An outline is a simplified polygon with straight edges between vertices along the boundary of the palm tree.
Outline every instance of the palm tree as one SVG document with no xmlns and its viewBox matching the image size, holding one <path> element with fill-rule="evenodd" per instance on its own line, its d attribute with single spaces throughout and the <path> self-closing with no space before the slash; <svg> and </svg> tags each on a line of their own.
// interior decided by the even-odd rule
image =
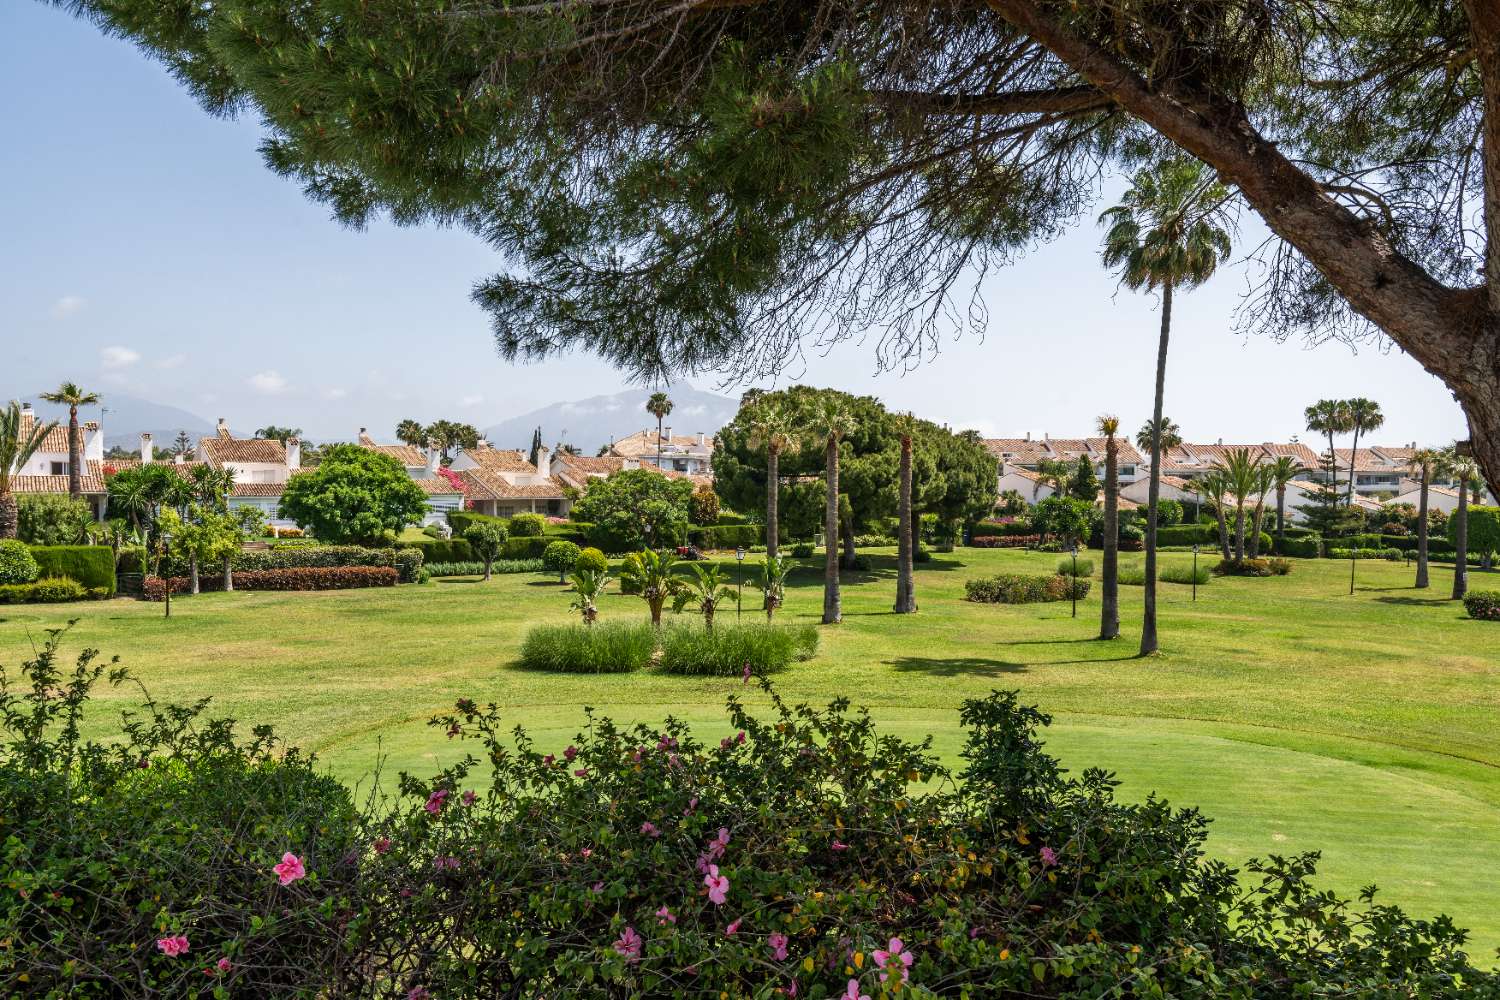
<svg viewBox="0 0 1500 1000">
<path fill-rule="evenodd" d="M 1323 399 L 1305 408 L 1304 415 L 1307 429 L 1313 432 L 1326 434 L 1328 440 L 1329 488 L 1334 499 L 1330 501 L 1336 509 L 1336 482 L 1338 469 L 1334 444 L 1334 434 L 1346 433 L 1353 429 L 1353 419 L 1346 401 Z M 1351 468 L 1351 483 L 1354 475 Z"/>
<path fill-rule="evenodd" d="M 1067 485 L 1072 476 L 1074 466 L 1065 461 L 1049 459 L 1040 459 L 1036 467 L 1036 475 L 1041 482 L 1052 487 L 1055 495 L 1062 496 L 1067 493 Z"/>
<path fill-rule="evenodd" d="M 749 447 L 764 448 L 767 456 L 767 483 L 766 538 L 767 554 L 772 557 L 777 556 L 779 539 L 778 501 L 779 495 L 779 463 L 782 453 L 796 444 L 791 414 L 785 406 L 773 399 L 764 397 L 755 401 L 748 414 L 749 432 Z"/>
<path fill-rule="evenodd" d="M 1222 471 L 1216 469 L 1203 476 L 1195 484 L 1195 490 L 1200 497 L 1206 494 L 1210 497 L 1217 522 L 1220 551 L 1224 560 L 1230 560 L 1232 555 L 1223 501 L 1224 495 L 1229 492 L 1229 485 L 1226 477 Z"/>
<path fill-rule="evenodd" d="M 833 624 L 842 621 L 838 549 L 839 533 L 839 451 L 841 440 L 855 428 L 855 420 L 841 397 L 826 392 L 816 402 L 807 416 L 810 430 L 824 439 L 826 472 L 825 533 L 825 578 L 823 624 Z"/>
<path fill-rule="evenodd" d="M 647 602 L 652 625 L 657 627 L 661 625 L 662 610 L 668 599 L 687 596 L 684 582 L 675 575 L 676 555 L 671 553 L 660 553 L 650 548 L 630 553 L 622 564 L 621 575 L 622 583 L 629 585 L 631 590 Z"/>
<path fill-rule="evenodd" d="M 33 421 L 28 434 L 24 425 L 20 403 L 13 401 L 0 411 L 0 540 L 17 538 L 18 508 L 12 489 L 12 475 L 32 458 L 48 434 L 57 426 L 56 422 L 38 424 Z"/>
<path fill-rule="evenodd" d="M 763 592 L 763 607 L 769 624 L 772 620 L 774 613 L 784 602 L 785 592 L 785 581 L 792 567 L 791 561 L 768 554 L 760 565 L 760 573 L 752 585 Z"/>
<path fill-rule="evenodd" d="M 1284 539 L 1285 517 L 1285 495 L 1288 484 L 1292 482 L 1301 471 L 1294 457 L 1282 455 L 1278 457 L 1266 467 L 1268 471 L 1270 484 L 1276 491 L 1277 540 L 1279 545 Z"/>
<path fill-rule="evenodd" d="M 1102 603 L 1100 639 L 1118 638 L 1120 630 L 1118 606 L 1118 446 L 1116 436 L 1119 430 L 1119 419 L 1111 414 L 1099 417 L 1096 426 L 1105 439 L 1105 459 L 1102 579 Z"/>
<path fill-rule="evenodd" d="M 1418 589 L 1426 589 L 1430 587 L 1428 554 L 1429 546 L 1429 495 L 1430 483 L 1437 474 L 1446 472 L 1446 457 L 1442 449 L 1424 448 L 1413 452 L 1408 469 L 1419 478 L 1420 486 L 1417 526 L 1417 566 L 1414 587 Z"/>
<path fill-rule="evenodd" d="M 1143 656 L 1158 650 L 1156 610 L 1156 547 L 1162 440 L 1165 370 L 1170 334 L 1173 293 L 1176 288 L 1190 289 L 1208 280 L 1231 250 L 1230 235 L 1218 224 L 1221 207 L 1229 198 L 1228 191 L 1196 160 L 1178 157 L 1138 171 L 1120 204 L 1101 213 L 1100 224 L 1108 226 L 1102 256 L 1105 267 L 1119 270 L 1122 284 L 1132 289 L 1160 290 L 1162 311 L 1157 353 L 1145 548 L 1144 620 L 1140 650 Z"/>
<path fill-rule="evenodd" d="M 395 435 L 398 441 L 413 447 L 425 447 L 428 441 L 427 429 L 419 422 L 410 418 L 399 421 L 395 429 Z"/>
<path fill-rule="evenodd" d="M 1270 465 L 1259 461 L 1255 490 L 1257 498 L 1253 516 L 1251 533 L 1248 545 L 1248 556 L 1253 559 L 1259 556 L 1260 545 L 1266 498 L 1274 485 L 1274 474 Z"/>
<path fill-rule="evenodd" d="M 895 418 L 900 441 L 898 515 L 898 563 L 896 599 L 893 610 L 899 614 L 915 613 L 917 609 L 914 593 L 914 552 L 916 541 L 914 527 L 912 457 L 913 439 L 916 423 L 912 414 L 908 413 Z"/>
<path fill-rule="evenodd" d="M 1260 456 L 1252 456 L 1248 449 L 1232 449 L 1223 462 L 1215 463 L 1214 469 L 1222 476 L 1228 492 L 1234 498 L 1236 506 L 1233 558 L 1237 561 L 1245 559 L 1245 506 L 1248 499 L 1262 482 Z"/>
<path fill-rule="evenodd" d="M 275 440 L 285 444 L 290 438 L 300 438 L 303 432 L 301 428 L 285 427 L 272 424 L 258 429 L 254 433 L 254 437 L 269 440 Z"/>
<path fill-rule="evenodd" d="M 1455 448 L 1449 448 L 1446 453 L 1444 464 L 1448 473 L 1458 480 L 1459 496 L 1457 509 L 1454 515 L 1455 566 L 1452 599 L 1461 600 L 1467 592 L 1467 521 L 1469 486 L 1480 479 L 1480 467 L 1472 456 L 1459 454 Z"/>
<path fill-rule="evenodd" d="M 41 394 L 40 398 L 48 402 L 67 405 L 69 409 L 68 440 L 69 460 L 69 496 L 75 500 L 81 498 L 82 447 L 81 430 L 78 418 L 78 406 L 91 406 L 100 404 L 100 397 L 98 393 L 84 391 L 74 383 L 65 382 L 55 391 Z"/>
<path fill-rule="evenodd" d="M 703 615 L 707 631 L 712 631 L 717 610 L 720 604 L 733 598 L 736 592 L 728 583 L 725 566 L 721 563 L 703 563 L 695 562 L 688 564 L 694 575 L 687 580 L 692 600 L 696 601 L 699 612 Z"/>
<path fill-rule="evenodd" d="M 1346 507 L 1352 508 L 1356 476 L 1358 442 L 1362 432 L 1372 432 L 1382 427 L 1385 419 L 1378 403 L 1369 399 L 1360 397 L 1349 399 L 1344 402 L 1353 436 L 1350 465 L 1350 474 Z"/>
<path fill-rule="evenodd" d="M 656 417 L 658 425 L 657 446 L 657 467 L 661 469 L 662 457 L 662 428 L 664 418 L 672 412 L 674 405 L 665 392 L 658 391 L 653 393 L 648 399 L 644 409 Z"/>
<path fill-rule="evenodd" d="M 598 618 L 597 601 L 605 590 L 608 580 L 607 572 L 603 570 L 584 568 L 575 571 L 572 580 L 577 597 L 569 608 L 579 611 L 586 625 L 592 625 Z"/>
<path fill-rule="evenodd" d="M 1169 418 L 1163 417 L 1159 423 L 1161 439 L 1161 448 L 1164 453 L 1183 444 L 1179 426 Z M 1149 452 L 1152 447 L 1153 434 L 1158 425 L 1157 421 L 1147 419 L 1137 433 L 1134 441 L 1139 449 Z"/>
</svg>

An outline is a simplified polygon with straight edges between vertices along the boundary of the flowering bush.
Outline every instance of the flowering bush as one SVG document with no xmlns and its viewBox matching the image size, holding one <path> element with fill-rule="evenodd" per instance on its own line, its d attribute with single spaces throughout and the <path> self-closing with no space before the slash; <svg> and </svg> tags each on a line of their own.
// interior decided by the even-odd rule
<svg viewBox="0 0 1500 1000">
<path fill-rule="evenodd" d="M 337 567 L 313 567 L 264 570 L 234 571 L 232 577 L 235 590 L 302 591 L 352 589 L 368 587 L 395 586 L 400 577 L 396 568 L 385 566 L 341 566 Z M 144 592 L 148 600 L 162 600 L 169 582 L 161 577 L 150 577 L 145 581 Z M 190 580 L 184 577 L 171 577 L 170 586 L 173 594 L 184 593 L 190 589 Z M 200 578 L 200 590 L 222 589 L 222 578 Z"/>
<path fill-rule="evenodd" d="M 1469 591 L 1462 600 L 1470 618 L 1478 620 L 1500 621 L 1500 591 Z"/>
<path fill-rule="evenodd" d="M 1022 548 L 1031 546 L 1039 543 L 1041 539 L 1040 534 L 1004 535 L 982 535 L 976 534 L 971 538 L 970 547 L 983 548 Z"/>
</svg>

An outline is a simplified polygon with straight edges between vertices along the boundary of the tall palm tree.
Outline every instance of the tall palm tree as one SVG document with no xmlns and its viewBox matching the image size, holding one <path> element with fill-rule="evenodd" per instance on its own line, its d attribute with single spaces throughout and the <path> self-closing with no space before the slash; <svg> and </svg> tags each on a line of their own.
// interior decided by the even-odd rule
<svg viewBox="0 0 1500 1000">
<path fill-rule="evenodd" d="M 1334 446 L 1335 434 L 1346 433 L 1353 429 L 1353 418 L 1346 401 L 1341 400 L 1323 399 L 1305 408 L 1304 413 L 1306 426 L 1309 431 L 1325 434 L 1328 441 L 1329 485 L 1331 502 L 1336 509 L 1336 484 L 1338 468 Z M 1351 467 L 1351 483 L 1353 478 Z"/>
<path fill-rule="evenodd" d="M 1137 432 L 1135 439 L 1136 446 L 1143 451 L 1149 452 L 1152 446 L 1153 435 L 1159 425 L 1160 429 L 1161 448 L 1164 453 L 1183 444 L 1179 426 L 1169 418 L 1163 417 L 1160 422 L 1148 419 Z"/>
<path fill-rule="evenodd" d="M 1100 639 L 1116 639 L 1120 633 L 1118 602 L 1118 444 L 1119 418 L 1111 415 L 1098 417 L 1097 428 L 1105 438 L 1105 475 L 1103 487 L 1104 507 L 1103 523 L 1102 596 Z"/>
<path fill-rule="evenodd" d="M 786 406 L 773 398 L 763 397 L 753 402 L 748 416 L 749 428 L 749 446 L 757 449 L 764 448 L 767 456 L 767 484 L 766 537 L 767 555 L 774 557 L 778 554 L 779 534 L 779 462 L 782 454 L 796 445 L 793 416 Z"/>
<path fill-rule="evenodd" d="M 57 426 L 56 422 L 40 424 L 33 421 L 28 434 L 19 402 L 13 401 L 0 410 L 0 540 L 17 538 L 18 508 L 12 489 L 12 475 L 33 457 L 47 435 Z"/>
<path fill-rule="evenodd" d="M 1440 473 L 1446 473 L 1446 455 L 1441 449 L 1423 448 L 1414 452 L 1409 463 L 1409 470 L 1419 478 L 1420 487 L 1417 526 L 1417 566 L 1414 586 L 1417 590 L 1430 588 L 1429 571 L 1429 491 L 1432 480 Z"/>
<path fill-rule="evenodd" d="M 1451 448 L 1446 451 L 1444 464 L 1448 473 L 1458 480 L 1459 496 L 1458 505 L 1454 515 L 1455 566 L 1452 599 L 1461 600 L 1467 592 L 1467 523 L 1469 488 L 1471 483 L 1479 482 L 1481 473 L 1477 462 L 1472 456 L 1459 454 L 1456 449 Z"/>
<path fill-rule="evenodd" d="M 69 458 L 69 496 L 75 500 L 81 498 L 82 448 L 81 430 L 78 418 L 78 407 L 97 405 L 101 402 L 98 393 L 84 391 L 74 383 L 64 382 L 53 392 L 42 393 L 40 398 L 51 403 L 68 405 L 69 409 L 68 440 Z"/>
<path fill-rule="evenodd" d="M 395 435 L 398 440 L 405 444 L 415 447 L 424 447 L 428 441 L 427 429 L 418 421 L 408 418 L 400 421 L 395 428 Z"/>
<path fill-rule="evenodd" d="M 1278 545 L 1284 540 L 1285 518 L 1285 498 L 1287 486 L 1293 481 L 1300 472 L 1300 468 L 1296 460 L 1290 456 L 1282 455 L 1266 466 L 1269 474 L 1270 484 L 1276 491 L 1276 516 Z"/>
<path fill-rule="evenodd" d="M 1140 650 L 1143 656 L 1158 650 L 1156 603 L 1156 545 L 1161 462 L 1165 369 L 1170 335 L 1173 294 L 1177 288 L 1190 289 L 1209 279 L 1232 248 L 1229 234 L 1220 224 L 1220 211 L 1230 194 L 1199 161 L 1177 157 L 1138 171 L 1120 204 L 1105 211 L 1098 221 L 1107 228 L 1102 256 L 1105 266 L 1120 271 L 1122 285 L 1137 290 L 1160 291 L 1162 308 L 1157 353 L 1145 548 L 1144 619 Z"/>
<path fill-rule="evenodd" d="M 1220 552 L 1226 561 L 1232 558 L 1229 535 L 1224 507 L 1223 498 L 1229 491 L 1228 480 L 1221 470 L 1214 470 L 1205 475 L 1195 483 L 1195 490 L 1200 497 L 1206 494 L 1210 496 L 1217 523 Z"/>
<path fill-rule="evenodd" d="M 1358 441 L 1362 432 L 1372 432 L 1382 427 L 1385 419 L 1378 402 L 1357 396 L 1344 402 L 1353 436 L 1350 465 L 1350 474 L 1346 506 L 1352 508 L 1356 477 Z"/>
<path fill-rule="evenodd" d="M 1259 557 L 1266 498 L 1274 484 L 1275 478 L 1271 465 L 1260 461 L 1258 465 L 1257 480 L 1255 490 L 1257 499 L 1252 520 L 1251 533 L 1247 548 L 1249 557 L 1253 559 Z"/>
<path fill-rule="evenodd" d="M 664 418 L 672 412 L 674 405 L 665 392 L 659 391 L 653 393 L 648 399 L 644 409 L 656 417 L 658 425 L 657 444 L 657 467 L 661 468 L 662 456 L 662 428 Z"/>
<path fill-rule="evenodd" d="M 916 420 L 910 412 L 896 417 L 896 426 L 900 441 L 898 512 L 898 564 L 896 597 L 893 610 L 899 614 L 914 613 L 917 609 L 914 593 L 914 551 L 916 543 L 912 492 L 913 488 L 912 457 Z"/>
<path fill-rule="evenodd" d="M 1234 498 L 1236 507 L 1233 557 L 1236 561 L 1245 559 L 1245 531 L 1246 523 L 1245 508 L 1248 498 L 1254 494 L 1261 481 L 1261 461 L 1259 456 L 1252 456 L 1248 449 L 1234 449 L 1228 452 L 1224 461 L 1215 463 L 1214 469 L 1221 474 L 1228 492 Z"/>
<path fill-rule="evenodd" d="M 806 416 L 809 430 L 824 440 L 826 472 L 825 535 L 825 586 L 822 624 L 833 624 L 841 621 L 841 599 L 839 573 L 839 447 L 844 437 L 855 429 L 856 421 L 842 398 L 832 393 L 823 393 Z"/>
</svg>

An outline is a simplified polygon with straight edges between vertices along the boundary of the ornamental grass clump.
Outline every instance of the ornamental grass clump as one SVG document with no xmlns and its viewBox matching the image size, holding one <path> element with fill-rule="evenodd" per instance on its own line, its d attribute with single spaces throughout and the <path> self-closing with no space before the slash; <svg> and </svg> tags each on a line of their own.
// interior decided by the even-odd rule
<svg viewBox="0 0 1500 1000">
<path fill-rule="evenodd" d="M 1076 560 L 1076 568 L 1074 558 L 1068 557 L 1058 561 L 1056 568 L 1056 574 L 1066 576 L 1073 576 L 1081 578 L 1092 577 L 1094 570 L 1094 565 L 1092 560 L 1088 558 L 1080 558 Z"/>
<path fill-rule="evenodd" d="M 756 674 L 776 673 L 794 662 L 810 659 L 817 652 L 818 632 L 814 625 L 780 626 L 765 624 L 720 624 L 712 629 L 690 622 L 674 622 L 661 631 L 659 667 L 666 673 L 690 675 L 740 676 L 747 667 Z"/>
<path fill-rule="evenodd" d="M 656 631 L 647 623 L 605 622 L 594 624 L 539 625 L 531 627 L 522 643 L 520 662 L 527 669 L 579 673 L 615 673 L 639 670 L 651 662 L 656 646 Z"/>
</svg>

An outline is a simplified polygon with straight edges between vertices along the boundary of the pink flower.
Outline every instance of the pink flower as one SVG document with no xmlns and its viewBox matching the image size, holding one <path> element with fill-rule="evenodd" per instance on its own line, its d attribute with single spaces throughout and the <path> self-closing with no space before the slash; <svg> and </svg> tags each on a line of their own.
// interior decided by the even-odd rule
<svg viewBox="0 0 1500 1000">
<path fill-rule="evenodd" d="M 189 952 L 189 941 L 186 935 L 175 935 L 158 939 L 156 943 L 160 951 L 168 957 L 175 957 Z"/>
<path fill-rule="evenodd" d="M 840 1000 L 871 1000 L 869 995 L 861 993 L 859 987 L 859 983 L 857 979 L 848 980 L 846 992 Z"/>
<path fill-rule="evenodd" d="M 461 800 L 465 806 L 472 806 L 475 802 L 477 797 L 475 792 L 471 790 L 467 790 L 462 793 Z"/>
<path fill-rule="evenodd" d="M 732 936 L 739 930 L 743 918 L 738 918 L 727 926 L 724 933 L 726 937 Z"/>
<path fill-rule="evenodd" d="M 739 731 L 734 739 L 737 744 L 745 744 L 747 737 L 746 731 Z"/>
<path fill-rule="evenodd" d="M 773 959 L 777 961 L 783 961 L 787 959 L 789 938 L 785 934 L 777 932 L 768 935 L 768 945 L 771 950 Z"/>
<path fill-rule="evenodd" d="M 793 979 L 784 991 L 785 995 L 789 997 L 797 997 L 799 989 L 797 980 Z"/>
<path fill-rule="evenodd" d="M 591 848 L 583 848 L 580 852 L 580 856 L 585 859 L 592 857 L 593 852 Z"/>
<path fill-rule="evenodd" d="M 654 838 L 658 838 L 661 834 L 659 829 L 649 821 L 641 823 L 640 831 L 643 835 L 647 835 Z"/>
<path fill-rule="evenodd" d="M 662 751 L 676 749 L 678 743 L 676 739 L 664 734 L 658 741 L 657 750 Z"/>
<path fill-rule="evenodd" d="M 460 866 L 460 862 L 457 857 L 440 855 L 435 857 L 433 862 L 435 869 L 440 871 L 446 869 L 457 870 Z"/>
<path fill-rule="evenodd" d="M 578 752 L 577 747 L 570 745 L 564 750 L 564 756 L 567 761 L 570 762 L 577 756 Z"/>
<path fill-rule="evenodd" d="M 620 937 L 613 944 L 614 950 L 625 958 L 628 963 L 633 964 L 639 961 L 643 944 L 643 940 L 633 927 L 627 925 Z"/>
<path fill-rule="evenodd" d="M 1058 859 L 1057 853 L 1051 848 L 1047 846 L 1043 846 L 1040 850 L 1040 856 L 1044 866 L 1051 866 L 1056 864 Z"/>
<path fill-rule="evenodd" d="M 709 865 L 707 873 L 704 878 L 703 883 L 708 888 L 708 896 L 715 905 L 721 905 L 725 903 L 730 885 L 728 878 L 719 874 L 718 865 Z"/>
<path fill-rule="evenodd" d="M 665 904 L 655 912 L 658 919 L 658 925 L 663 926 L 676 923 L 676 917 L 671 912 L 667 906 Z"/>
<path fill-rule="evenodd" d="M 721 739 L 721 749 L 728 750 L 733 746 L 733 741 L 728 737 Z"/>
<path fill-rule="evenodd" d="M 556 760 L 555 756 L 551 754 L 548 754 L 543 757 L 543 764 L 546 766 L 552 766 Z"/>
<path fill-rule="evenodd" d="M 591 888 L 591 892 L 596 895 L 602 894 L 604 890 L 604 881 L 597 881 Z"/>
<path fill-rule="evenodd" d="M 273 866 L 273 870 L 279 878 L 280 884 L 284 886 L 306 877 L 303 861 L 291 852 L 286 852 L 279 864 Z"/>
<path fill-rule="evenodd" d="M 431 994 L 425 987 L 418 985 L 411 988 L 407 995 L 407 1000 L 430 1000 Z"/>
<path fill-rule="evenodd" d="M 699 799 L 695 796 L 690 798 L 688 805 L 683 812 L 684 816 L 690 815 L 696 808 L 698 804 Z"/>
<path fill-rule="evenodd" d="M 573 772 L 576 777 L 583 778 L 587 777 L 590 773 L 588 768 L 580 768 Z"/>
<path fill-rule="evenodd" d="M 900 972 L 901 982 L 906 982 L 909 967 L 913 964 L 913 957 L 911 953 L 904 950 L 902 939 L 893 937 L 889 941 L 888 950 L 876 950 L 871 953 L 875 963 L 881 969 L 880 982 L 885 983 L 889 972 Z"/>
<path fill-rule="evenodd" d="M 447 798 L 451 793 L 445 789 L 438 789 L 431 793 L 423 808 L 430 814 L 435 816 L 439 814 L 443 808 Z"/>
<path fill-rule="evenodd" d="M 389 838 L 383 836 L 376 839 L 373 844 L 373 849 L 378 855 L 382 855 L 386 853 L 390 850 L 392 843 Z"/>
<path fill-rule="evenodd" d="M 229 972 L 232 967 L 231 961 L 226 957 L 222 957 L 217 960 L 215 967 L 219 974 L 224 974 Z"/>
<path fill-rule="evenodd" d="M 841 852 L 849 850 L 849 845 L 848 845 L 836 839 L 831 843 L 831 849 L 836 852 Z"/>
</svg>

